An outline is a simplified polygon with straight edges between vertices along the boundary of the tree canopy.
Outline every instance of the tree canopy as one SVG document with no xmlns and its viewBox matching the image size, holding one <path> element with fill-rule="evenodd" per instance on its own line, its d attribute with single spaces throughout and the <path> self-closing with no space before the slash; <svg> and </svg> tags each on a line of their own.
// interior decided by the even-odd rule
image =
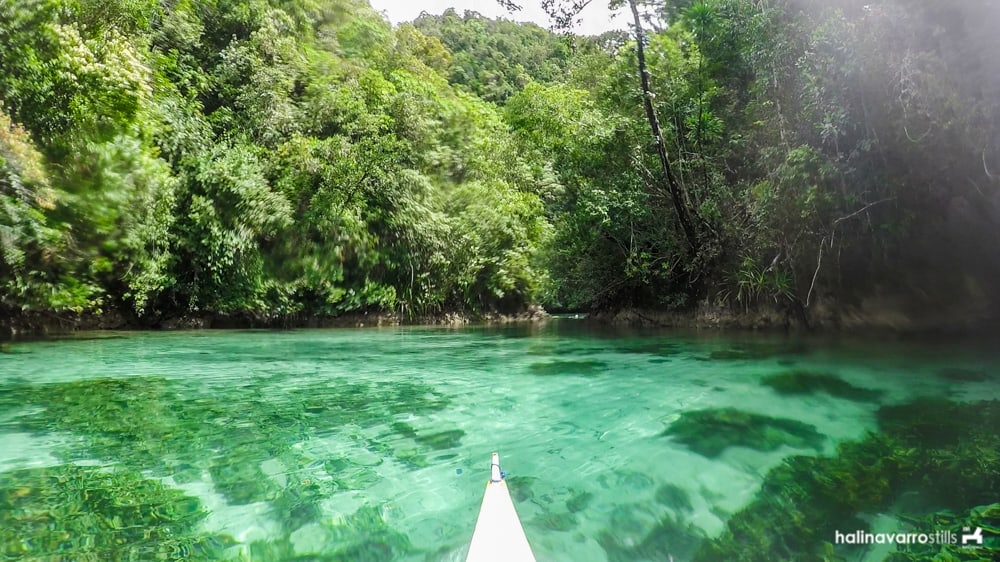
<svg viewBox="0 0 1000 562">
<path fill-rule="evenodd" d="M 420 315 L 452 311 L 514 311 L 536 303 L 552 309 L 683 308 L 705 303 L 741 308 L 777 306 L 807 317 L 823 307 L 891 296 L 921 306 L 981 315 L 998 310 L 1000 255 L 992 248 L 1000 231 L 1000 92 L 996 6 L 992 2 L 717 0 L 659 2 L 635 13 L 643 32 L 586 39 L 453 9 L 393 28 L 362 0 L 0 0 L 0 275 L 0 307 L 10 312 L 128 310 L 145 322 L 193 312 L 328 315 L 374 310 Z"/>
<path fill-rule="evenodd" d="M 365 4 L 348 1 L 241 1 L 111 2 L 83 0 L 4 1 L 0 10 L 0 101 L 0 190 L 3 218 L 0 298 L 6 308 L 28 310 L 91 310 L 118 304 L 150 317 L 187 311 L 332 314 L 372 309 L 424 314 L 448 310 L 515 309 L 533 300 L 539 277 L 533 255 L 548 233 L 534 181 L 498 108 L 449 84 L 441 63 L 450 57 L 439 42 L 409 26 L 394 30 Z"/>
</svg>

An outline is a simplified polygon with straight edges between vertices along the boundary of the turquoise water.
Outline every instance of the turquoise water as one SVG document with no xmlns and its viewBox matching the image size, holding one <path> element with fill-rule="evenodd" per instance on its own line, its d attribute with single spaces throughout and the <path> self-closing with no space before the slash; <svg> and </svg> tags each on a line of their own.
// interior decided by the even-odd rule
<svg viewBox="0 0 1000 562">
<path fill-rule="evenodd" d="M 139 560 L 169 542 L 169 556 L 251 560 L 334 559 L 463 560 L 473 530 L 492 451 L 499 450 L 527 536 L 539 560 L 599 561 L 624 558 L 663 531 L 663 519 L 681 522 L 687 531 L 663 548 L 679 562 L 693 556 L 695 536 L 718 537 L 730 516 L 752 502 L 767 472 L 791 455 L 833 454 L 838 442 L 860 439 L 875 428 L 878 407 L 930 396 L 968 402 L 1000 396 L 1000 355 L 990 343 L 900 342 L 596 330 L 562 319 L 539 326 L 449 329 L 424 328 L 99 334 L 71 339 L 11 344 L 0 357 L 0 508 L 5 500 L 21 531 L 0 531 L 0 553 L 10 557 L 62 554 L 68 559 L 97 559 L 116 548 Z M 765 429 L 766 447 L 694 442 L 666 432 L 691 411 L 727 409 L 802 422 L 788 431 L 776 426 Z M 828 374 L 862 392 L 815 391 L 782 395 L 761 380 L 790 371 Z M 104 494 L 97 503 L 97 492 L 66 496 L 67 481 Z M 78 513 L 99 512 L 85 522 Z"/>
</svg>

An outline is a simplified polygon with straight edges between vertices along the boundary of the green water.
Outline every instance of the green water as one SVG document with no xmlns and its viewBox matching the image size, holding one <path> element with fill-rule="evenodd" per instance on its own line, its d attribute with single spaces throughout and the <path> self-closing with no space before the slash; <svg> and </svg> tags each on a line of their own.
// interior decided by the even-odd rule
<svg viewBox="0 0 1000 562">
<path fill-rule="evenodd" d="M 702 538 L 720 536 L 730 516 L 752 503 L 767 472 L 792 455 L 832 455 L 840 442 L 861 439 L 875 428 L 878 408 L 931 396 L 966 402 L 1000 397 L 1000 354 L 991 343 L 895 342 L 598 331 L 564 319 L 540 326 L 454 329 L 410 328 L 275 332 L 257 331 L 97 334 L 93 337 L 10 344 L 0 356 L 0 510 L 7 508 L 7 530 L 0 530 L 0 559 L 62 555 L 66 560 L 177 558 L 277 560 L 463 560 L 473 530 L 492 451 L 500 451 L 519 514 L 538 560 L 601 561 L 611 559 L 690 559 Z M 703 431 L 702 411 L 738 413 L 740 430 L 763 420 L 761 432 L 732 439 L 722 430 Z"/>
</svg>

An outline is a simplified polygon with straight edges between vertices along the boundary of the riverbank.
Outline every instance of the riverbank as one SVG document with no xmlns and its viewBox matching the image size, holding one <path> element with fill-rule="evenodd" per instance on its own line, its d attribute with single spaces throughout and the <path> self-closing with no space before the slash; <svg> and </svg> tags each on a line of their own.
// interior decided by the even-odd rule
<svg viewBox="0 0 1000 562">
<path fill-rule="evenodd" d="M 834 332 L 951 333 L 958 334 L 1000 328 L 999 315 L 981 302 L 959 307 L 922 306 L 900 300 L 871 298 L 852 305 L 818 301 L 810 309 L 800 312 L 789 306 L 764 305 L 746 308 L 711 304 L 704 301 L 692 309 L 677 311 L 631 308 L 586 313 L 587 321 L 614 326 L 719 330 L 753 330 L 803 332 L 811 331 Z M 415 325 L 438 325 L 499 324 L 542 321 L 550 316 L 539 305 L 520 312 L 509 314 L 494 312 L 476 314 L 453 312 L 430 315 L 408 316 L 390 312 L 358 312 L 335 316 L 262 314 L 252 312 L 191 314 L 155 319 L 145 319 L 113 309 L 99 313 L 71 313 L 39 312 L 10 314 L 0 318 L 0 339 L 61 335 L 81 331 L 124 330 L 269 329 L 324 328 Z"/>
<path fill-rule="evenodd" d="M 592 320 L 606 324 L 641 327 L 750 330 L 895 332 L 900 333 L 961 333 L 1000 328 L 1000 316 L 989 303 L 975 302 L 959 306 L 943 306 L 931 303 L 922 303 L 896 298 L 880 298 L 872 297 L 853 304 L 844 304 L 827 301 L 816 302 L 808 310 L 799 310 L 791 306 L 766 305 L 744 308 L 702 302 L 692 309 L 681 311 L 668 311 L 633 308 L 596 312 L 589 316 Z"/>
<path fill-rule="evenodd" d="M 385 312 L 360 312 L 334 316 L 262 314 L 247 312 L 232 313 L 190 314 L 153 320 L 140 318 L 114 309 L 97 313 L 90 312 L 78 313 L 37 312 L 8 314 L 0 317 L 0 340 L 30 337 L 63 335 L 83 331 L 122 330 L 186 330 L 209 329 L 278 329 L 360 327 L 414 325 L 465 325 L 474 323 L 497 324 L 541 321 L 549 316 L 543 308 L 533 306 L 524 311 L 512 314 L 493 312 L 475 314 L 452 312 L 430 315 L 410 316 Z"/>
</svg>

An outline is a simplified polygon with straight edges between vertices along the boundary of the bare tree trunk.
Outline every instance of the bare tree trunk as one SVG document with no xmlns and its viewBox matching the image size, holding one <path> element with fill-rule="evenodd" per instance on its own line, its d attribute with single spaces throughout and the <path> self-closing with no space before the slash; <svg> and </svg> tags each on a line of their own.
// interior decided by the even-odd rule
<svg viewBox="0 0 1000 562">
<path fill-rule="evenodd" d="M 644 48 L 644 34 L 637 6 L 636 0 L 629 0 L 629 5 L 634 19 L 638 65 L 644 104 L 648 122 L 655 140 L 657 151 L 674 208 L 692 254 L 697 253 L 698 249 L 697 235 L 693 225 L 692 214 L 686 203 L 687 199 L 684 192 L 672 170 L 663 135 L 652 101 L 653 96 L 649 83 L 649 74 L 646 64 Z"/>
</svg>

